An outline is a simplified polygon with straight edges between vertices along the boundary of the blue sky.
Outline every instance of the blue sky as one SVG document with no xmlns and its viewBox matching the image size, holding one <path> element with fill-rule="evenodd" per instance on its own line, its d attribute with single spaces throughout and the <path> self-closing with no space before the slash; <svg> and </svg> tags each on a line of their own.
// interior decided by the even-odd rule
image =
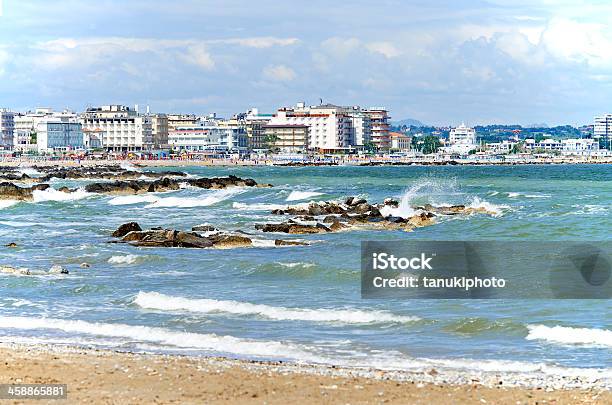
<svg viewBox="0 0 612 405">
<path fill-rule="evenodd" d="M 85 106 L 113 103 L 149 105 L 153 111 L 231 114 L 255 106 L 266 112 L 301 100 L 314 104 L 320 100 L 346 105 L 387 106 L 395 119 L 414 118 L 430 124 L 454 124 L 520 123 L 577 124 L 590 123 L 594 114 L 612 111 L 612 1 L 493 0 L 455 1 L 449 0 L 328 2 L 324 1 L 161 1 L 147 0 L 48 1 L 0 0 L 3 6 L 0 18 L 0 106 L 18 110 L 42 106 L 82 110 Z"/>
</svg>

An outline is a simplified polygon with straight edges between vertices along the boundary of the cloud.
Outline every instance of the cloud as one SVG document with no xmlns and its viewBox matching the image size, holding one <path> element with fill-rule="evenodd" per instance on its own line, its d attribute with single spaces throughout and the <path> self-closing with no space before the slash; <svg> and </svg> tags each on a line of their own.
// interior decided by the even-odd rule
<svg viewBox="0 0 612 405">
<path fill-rule="evenodd" d="M 208 41 L 211 43 L 236 44 L 241 46 L 261 49 L 268 48 L 276 46 L 288 46 L 293 45 L 299 42 L 298 38 L 288 38 L 266 37 L 252 37 L 248 38 L 234 38 L 222 40 Z"/>
<path fill-rule="evenodd" d="M 273 81 L 278 81 L 282 82 L 291 81 L 297 76 L 294 70 L 284 65 L 271 65 L 264 68 L 263 72 L 263 76 L 267 79 Z"/>
<path fill-rule="evenodd" d="M 367 49 L 371 52 L 380 54 L 384 56 L 385 58 L 389 59 L 397 57 L 402 54 L 392 43 L 383 41 L 378 42 L 372 42 L 365 45 L 366 49 Z"/>
<path fill-rule="evenodd" d="M 5 66 L 8 62 L 10 60 L 10 56 L 8 52 L 7 51 L 0 48 L 0 76 L 4 75 L 6 71 L 6 67 Z"/>
<path fill-rule="evenodd" d="M 214 68 L 215 64 L 210 54 L 202 43 L 198 45 L 192 45 L 188 46 L 185 53 L 180 54 L 181 58 L 188 63 L 191 63 L 206 70 L 210 70 Z"/>
</svg>

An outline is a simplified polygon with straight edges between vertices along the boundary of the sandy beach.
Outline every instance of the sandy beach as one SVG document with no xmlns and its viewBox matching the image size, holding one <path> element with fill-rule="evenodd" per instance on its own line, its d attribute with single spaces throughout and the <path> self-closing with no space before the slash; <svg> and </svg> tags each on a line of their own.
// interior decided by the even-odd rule
<svg viewBox="0 0 612 405">
<path fill-rule="evenodd" d="M 225 403 L 240 404 L 263 403 L 271 404 L 298 403 L 362 404 L 371 403 L 399 404 L 460 403 L 529 404 L 560 403 L 603 404 L 612 402 L 612 392 L 598 389 L 591 390 L 504 387 L 502 378 L 496 386 L 488 386 L 477 383 L 460 385 L 424 382 L 437 373 L 404 375 L 405 379 L 398 379 L 396 374 L 370 370 L 364 371 L 328 367 L 240 361 L 221 358 L 208 358 L 122 353 L 108 351 L 71 348 L 60 349 L 41 346 L 11 346 L 0 349 L 4 362 L 0 376 L 0 383 L 60 383 L 68 385 L 68 401 L 72 403 L 113 403 L 120 404 L 165 403 Z"/>
</svg>

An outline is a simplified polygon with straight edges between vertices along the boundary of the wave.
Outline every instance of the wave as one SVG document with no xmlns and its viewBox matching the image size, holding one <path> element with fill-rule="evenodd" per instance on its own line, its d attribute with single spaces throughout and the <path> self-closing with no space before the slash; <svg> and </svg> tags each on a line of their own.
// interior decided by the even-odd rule
<svg viewBox="0 0 612 405">
<path fill-rule="evenodd" d="M 485 200 L 482 200 L 477 196 L 472 199 L 472 202 L 468 206 L 469 208 L 480 209 L 484 209 L 487 211 L 494 213 L 495 216 L 502 216 L 504 212 L 511 208 L 506 205 L 499 205 L 491 203 Z"/>
<path fill-rule="evenodd" d="M 108 259 L 108 263 L 113 264 L 133 264 L 137 262 L 141 257 L 141 256 L 130 254 L 126 255 L 117 255 L 113 256 Z"/>
<path fill-rule="evenodd" d="M 123 162 L 120 164 L 120 168 L 127 171 L 140 172 L 142 172 L 143 171 L 132 164 L 128 162 Z"/>
<path fill-rule="evenodd" d="M 508 198 L 516 198 L 520 196 L 522 196 L 526 198 L 551 198 L 551 195 L 547 194 L 529 194 L 517 192 L 507 192 Z"/>
<path fill-rule="evenodd" d="M 0 209 L 10 208 L 11 207 L 19 203 L 21 201 L 17 200 L 0 200 Z"/>
<path fill-rule="evenodd" d="M 286 199 L 286 201 L 295 201 L 307 199 L 325 194 L 323 193 L 311 191 L 292 191 Z"/>
<path fill-rule="evenodd" d="M 279 265 L 283 267 L 290 268 L 297 268 L 295 267 L 308 268 L 315 267 L 316 265 L 315 263 L 297 262 L 275 262 Z"/>
<path fill-rule="evenodd" d="M 287 209 L 289 205 L 283 204 L 271 204 L 259 203 L 249 204 L 237 202 L 234 202 L 232 206 L 235 209 L 249 211 L 269 211 L 277 209 Z"/>
<path fill-rule="evenodd" d="M 558 326 L 551 327 L 544 325 L 528 325 L 529 333 L 526 338 L 528 340 L 541 340 L 554 343 L 565 344 L 590 345 L 612 347 L 612 330 L 568 327 Z"/>
<path fill-rule="evenodd" d="M 89 322 L 78 320 L 70 320 L 47 318 L 18 317 L 0 316 L 0 328 L 28 330 L 46 329 L 111 338 L 127 339 L 130 343 L 134 340 L 182 348 L 198 349 L 220 353 L 231 353 L 237 355 L 275 357 L 285 357 L 295 359 L 305 359 L 312 358 L 312 354 L 307 352 L 297 345 L 287 344 L 275 341 L 263 341 L 243 339 L 230 336 L 222 336 L 214 334 L 202 334 L 190 332 L 179 332 L 157 327 L 137 326 L 124 324 Z"/>
<path fill-rule="evenodd" d="M 129 205 L 141 203 L 151 203 L 156 202 L 159 198 L 158 196 L 150 194 L 144 194 L 142 195 L 133 195 L 121 196 L 115 197 L 107 202 L 111 205 Z"/>
<path fill-rule="evenodd" d="M 140 291 L 133 302 L 142 308 L 162 310 L 181 310 L 204 313 L 215 313 L 219 312 L 240 315 L 256 315 L 275 320 L 308 321 L 313 322 L 333 322 L 347 324 L 392 323 L 404 323 L 417 321 L 421 319 L 413 316 L 402 316 L 383 311 L 366 311 L 354 309 L 312 309 L 277 307 L 266 305 L 241 302 L 228 300 L 228 301 L 209 299 L 192 299 L 170 296 L 154 292 L 144 292 Z"/>
<path fill-rule="evenodd" d="M 41 175 L 43 174 L 34 168 L 29 166 L 19 166 L 17 170 L 17 173 L 24 174 L 30 177 L 36 177 Z"/>
<path fill-rule="evenodd" d="M 52 201 L 73 201 L 78 200 L 92 196 L 95 194 L 86 192 L 84 189 L 78 189 L 72 192 L 63 192 L 53 188 L 49 188 L 45 190 L 33 190 L 33 199 L 35 203 L 41 202 Z"/>
</svg>

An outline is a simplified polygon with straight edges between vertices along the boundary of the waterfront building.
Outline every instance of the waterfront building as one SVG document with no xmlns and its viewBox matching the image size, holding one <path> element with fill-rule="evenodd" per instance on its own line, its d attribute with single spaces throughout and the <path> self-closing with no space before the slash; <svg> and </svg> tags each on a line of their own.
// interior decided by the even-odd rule
<svg viewBox="0 0 612 405">
<path fill-rule="evenodd" d="M 46 153 L 61 152 L 79 150 L 84 150 L 85 146 L 84 141 L 84 136 L 81 123 L 77 121 L 76 116 L 72 117 L 67 115 L 63 116 L 60 114 L 54 114 L 39 121 L 36 126 L 37 149 L 38 153 Z"/>
<path fill-rule="evenodd" d="M 84 131 L 89 134 L 97 134 L 100 136 L 102 147 L 109 151 L 120 152 L 133 152 L 150 151 L 153 145 L 152 128 L 152 120 L 150 116 L 137 114 L 138 112 L 122 105 L 106 105 L 100 107 L 92 108 L 88 108 L 82 116 L 81 121 Z"/>
<path fill-rule="evenodd" d="M 444 149 L 450 153 L 466 154 L 473 150 L 477 148 L 476 137 L 476 133 L 474 128 L 467 127 L 463 122 L 460 126 L 451 129 L 449 133 L 449 146 Z"/>
<path fill-rule="evenodd" d="M 538 151 L 558 154 L 580 156 L 587 156 L 599 153 L 599 140 L 587 138 L 576 138 L 560 140 L 550 139 L 550 138 L 537 142 L 533 139 L 525 139 L 525 149 L 532 152 L 538 152 Z"/>
<path fill-rule="evenodd" d="M 168 137 L 169 133 L 168 116 L 165 114 L 152 114 L 151 117 L 151 125 L 152 131 L 153 147 L 156 149 L 169 149 Z"/>
<path fill-rule="evenodd" d="M 188 127 L 198 125 L 200 119 L 194 114 L 167 114 L 168 126 L 168 131 L 172 131 L 179 127 Z"/>
<path fill-rule="evenodd" d="M 382 150 L 389 149 L 390 145 L 389 132 L 390 127 L 389 122 L 390 117 L 386 108 L 382 107 L 374 107 L 362 111 L 369 116 L 371 129 L 371 141 L 377 149 Z"/>
<path fill-rule="evenodd" d="M 9 149 L 13 147 L 14 127 L 14 113 L 6 108 L 0 108 L 0 147 L 5 149 Z"/>
<path fill-rule="evenodd" d="M 246 137 L 243 131 L 238 128 L 229 128 L 216 125 L 204 125 L 200 124 L 179 127 L 169 131 L 168 140 L 169 145 L 173 150 L 178 151 L 209 153 L 227 153 L 244 152 L 247 146 Z"/>
<path fill-rule="evenodd" d="M 404 133 L 396 132 L 389 132 L 390 146 L 391 151 L 399 151 L 403 152 L 410 151 L 412 138 Z"/>
<path fill-rule="evenodd" d="M 594 118 L 593 133 L 593 137 L 596 139 L 602 139 L 607 147 L 611 149 L 612 143 L 612 114 L 603 114 Z"/>
<path fill-rule="evenodd" d="M 265 129 L 266 126 L 274 116 L 273 114 L 261 114 L 257 108 L 251 108 L 245 113 L 238 114 L 236 118 L 241 121 L 242 127 L 246 133 L 248 149 L 255 151 L 262 151 L 267 150 L 268 146 L 266 138 Z"/>
<path fill-rule="evenodd" d="M 264 131 L 265 137 L 270 148 L 276 149 L 280 152 L 285 153 L 304 153 L 308 148 L 309 128 L 307 125 L 293 124 L 289 124 L 287 125 L 266 125 Z"/>
<path fill-rule="evenodd" d="M 501 142 L 493 143 L 489 143 L 485 144 L 485 149 L 488 154 L 510 154 L 519 142 L 515 140 L 502 140 Z"/>
</svg>

